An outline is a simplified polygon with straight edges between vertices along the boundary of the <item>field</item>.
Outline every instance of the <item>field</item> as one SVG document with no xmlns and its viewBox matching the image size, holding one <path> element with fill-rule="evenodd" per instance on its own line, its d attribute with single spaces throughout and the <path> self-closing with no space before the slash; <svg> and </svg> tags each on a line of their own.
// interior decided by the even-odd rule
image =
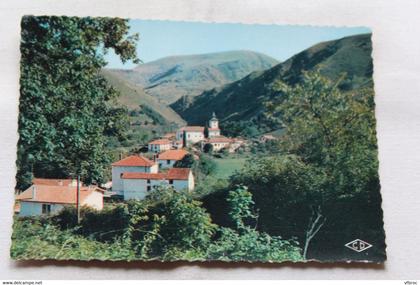
<svg viewBox="0 0 420 285">
<path fill-rule="evenodd" d="M 239 170 L 245 165 L 246 159 L 247 158 L 227 158 L 223 159 L 216 159 L 214 160 L 217 166 L 215 173 L 215 175 L 219 178 L 227 178 L 232 175 L 235 171 Z"/>
</svg>

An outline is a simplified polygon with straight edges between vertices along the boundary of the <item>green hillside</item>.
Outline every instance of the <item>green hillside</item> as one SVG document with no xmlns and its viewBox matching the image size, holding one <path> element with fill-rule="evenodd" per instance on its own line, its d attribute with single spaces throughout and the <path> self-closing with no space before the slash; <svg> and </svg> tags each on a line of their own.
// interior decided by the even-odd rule
<svg viewBox="0 0 420 285">
<path fill-rule="evenodd" d="M 155 98 L 147 94 L 139 87 L 134 85 L 123 78 L 117 74 L 111 72 L 105 69 L 101 72 L 104 76 L 113 87 L 120 92 L 119 102 L 130 110 L 134 110 L 138 109 L 140 105 L 145 106 L 150 110 L 152 110 L 164 119 L 165 119 L 166 123 L 174 123 L 178 125 L 184 125 L 185 121 L 175 112 L 170 108 L 161 103 Z"/>
<path fill-rule="evenodd" d="M 225 52 L 195 55 L 172 56 L 163 58 L 149 63 L 142 64 L 131 70 L 125 70 L 111 69 L 107 72 L 115 74 L 122 78 L 143 89 L 148 94 L 157 99 L 162 103 L 167 104 L 173 103 L 182 96 L 187 96 L 191 98 L 202 93 L 203 91 L 224 85 L 240 79 L 254 71 L 268 69 L 279 63 L 276 60 L 266 55 L 250 51 L 231 51 Z"/>
<path fill-rule="evenodd" d="M 254 72 L 242 79 L 227 85 L 206 91 L 192 99 L 182 98 L 170 106 L 177 112 L 190 124 L 203 124 L 214 110 L 221 120 L 222 125 L 228 126 L 233 122 L 253 120 L 258 125 L 263 125 L 264 102 L 270 101 L 273 96 L 279 96 L 272 88 L 274 81 L 282 80 L 290 84 L 295 84 L 301 80 L 303 71 L 311 71 L 318 70 L 324 75 L 332 79 L 336 79 L 344 74 L 348 75 L 339 88 L 346 90 L 356 89 L 362 86 L 372 84 L 372 72 L 371 43 L 370 34 L 364 34 L 318 44 L 297 54 L 288 60 L 265 71 Z M 276 126 L 267 126 L 264 131 L 269 131 Z"/>
</svg>

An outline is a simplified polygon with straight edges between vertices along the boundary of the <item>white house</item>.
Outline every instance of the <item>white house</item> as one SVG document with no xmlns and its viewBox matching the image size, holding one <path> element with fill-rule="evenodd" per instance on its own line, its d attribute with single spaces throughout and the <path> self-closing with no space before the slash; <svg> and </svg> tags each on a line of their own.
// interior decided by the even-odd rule
<svg viewBox="0 0 420 285">
<path fill-rule="evenodd" d="M 77 202 L 77 187 L 70 185 L 63 185 L 59 186 L 55 185 L 50 185 L 34 184 L 26 190 L 16 197 L 16 201 L 19 205 L 18 210 L 20 217 L 29 216 L 46 215 L 58 213 L 61 210 L 66 206 L 71 205 L 75 206 Z M 99 210 L 103 209 L 103 200 L 104 190 L 95 186 L 81 186 L 80 191 L 79 204 L 82 206 L 87 206 Z"/>
<path fill-rule="evenodd" d="M 188 153 L 186 150 L 181 149 L 177 149 L 175 150 L 169 150 L 162 153 L 158 155 L 157 159 L 159 166 L 159 168 L 163 169 L 172 168 L 174 164 L 178 161 L 182 160 Z"/>
<path fill-rule="evenodd" d="M 121 178 L 123 173 L 131 172 L 158 173 L 158 164 L 142 156 L 134 155 L 130 156 L 125 158 L 112 164 L 112 191 L 119 195 L 123 195 L 123 182 Z"/>
<path fill-rule="evenodd" d="M 213 147 L 213 151 L 219 151 L 224 148 L 228 148 L 229 146 L 233 141 L 231 138 L 229 138 L 222 136 L 216 136 L 218 137 L 213 137 L 206 140 L 203 144 L 203 146 L 206 144 L 211 144 Z"/>
<path fill-rule="evenodd" d="M 208 132 L 208 137 L 210 138 L 218 136 L 220 136 L 219 122 L 217 118 L 216 117 L 215 113 L 213 111 L 212 117 L 209 121 Z"/>
<path fill-rule="evenodd" d="M 140 200 L 145 198 L 147 194 L 151 191 L 157 186 L 167 185 L 172 186 L 175 190 L 179 191 L 185 189 L 191 192 L 194 188 L 194 178 L 191 169 L 187 168 L 172 168 L 166 173 L 123 173 L 122 177 L 124 188 L 124 200 L 134 199 L 138 199 Z"/>
<path fill-rule="evenodd" d="M 184 147 L 201 141 L 204 140 L 204 127 L 198 126 L 187 126 L 180 128 L 176 133 L 176 140 L 179 141 L 185 141 L 186 145 L 184 145 Z"/>
<path fill-rule="evenodd" d="M 151 152 L 160 152 L 165 151 L 171 149 L 172 145 L 172 143 L 170 140 L 166 139 L 156 139 L 158 140 L 154 140 L 148 143 L 148 150 Z"/>
</svg>

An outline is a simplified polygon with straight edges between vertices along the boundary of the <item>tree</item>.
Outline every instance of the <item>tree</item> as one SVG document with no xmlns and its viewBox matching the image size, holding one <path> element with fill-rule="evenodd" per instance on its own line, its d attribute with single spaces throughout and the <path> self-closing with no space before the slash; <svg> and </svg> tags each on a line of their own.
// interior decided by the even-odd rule
<svg viewBox="0 0 420 285">
<path fill-rule="evenodd" d="M 277 236 L 271 236 L 266 233 L 258 231 L 250 226 L 253 222 L 255 226 L 258 217 L 253 211 L 253 204 L 252 195 L 246 187 L 238 186 L 228 192 L 227 201 L 230 207 L 229 216 L 234 224 L 234 228 L 227 228 L 221 227 L 219 230 L 219 239 L 210 245 L 207 251 L 208 258 L 219 260 L 248 261 L 274 261 L 278 262 L 285 261 L 297 261 L 302 259 L 298 243 L 294 240 L 285 240 Z"/>
<path fill-rule="evenodd" d="M 209 143 L 206 143 L 203 148 L 204 153 L 206 153 L 211 154 L 213 151 L 213 145 Z"/>
<path fill-rule="evenodd" d="M 128 122 L 126 109 L 118 107 L 115 100 L 118 94 L 101 75 L 100 71 L 106 64 L 104 56 L 108 49 L 113 49 L 123 62 L 131 60 L 138 63 L 135 46 L 137 35 L 128 36 L 128 20 L 116 18 L 91 18 L 36 16 L 24 16 L 21 21 L 21 67 L 19 117 L 19 134 L 17 168 L 17 189 L 25 189 L 31 182 L 32 174 L 44 177 L 65 177 L 80 174 L 85 182 L 100 182 L 110 161 L 110 157 L 105 147 L 105 136 L 123 137 Z"/>
<path fill-rule="evenodd" d="M 377 150 L 375 126 L 373 92 L 372 88 L 367 88 L 343 92 L 338 88 L 340 81 L 332 82 L 324 77 L 317 73 L 305 73 L 302 82 L 294 86 L 289 86 L 281 82 L 277 83 L 278 96 L 267 105 L 271 117 L 277 120 L 282 124 L 286 131 L 280 146 L 280 153 L 295 155 L 304 166 L 309 168 L 311 175 L 314 179 L 316 187 L 309 188 L 301 193 L 312 193 L 317 195 L 309 195 L 307 202 L 311 210 L 308 214 L 308 224 L 305 228 L 305 256 L 310 243 L 323 227 L 335 231 L 339 226 L 343 235 L 352 235 L 356 232 L 363 232 L 361 225 L 370 224 L 365 230 L 375 228 L 372 238 L 383 237 L 381 222 L 382 213 L 380 207 Z M 345 221 L 345 210 L 357 208 L 366 215 L 364 219 L 357 214 L 353 215 L 351 221 Z M 367 222 L 366 214 L 371 218 Z M 346 228 L 349 232 L 342 230 Z"/>
<path fill-rule="evenodd" d="M 195 160 L 193 155 L 188 153 L 180 160 L 175 162 L 174 167 L 177 168 L 191 168 L 194 166 Z"/>
</svg>

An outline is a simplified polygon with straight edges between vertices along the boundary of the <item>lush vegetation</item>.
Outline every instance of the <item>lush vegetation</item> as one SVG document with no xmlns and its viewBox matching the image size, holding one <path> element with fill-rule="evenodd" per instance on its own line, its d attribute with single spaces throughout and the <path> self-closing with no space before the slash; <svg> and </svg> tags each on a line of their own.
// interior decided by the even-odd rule
<svg viewBox="0 0 420 285">
<path fill-rule="evenodd" d="M 263 156 L 255 156 L 245 164 L 245 168 L 235 172 L 227 179 L 216 178 L 218 160 L 204 153 L 198 161 L 190 155 L 180 162 L 178 167 L 191 166 L 200 180 L 194 193 L 179 193 L 163 188 L 152 191 L 146 200 L 118 204 L 100 212 L 85 210 L 80 224 L 75 223 L 75 213 L 70 210 L 64 211 L 53 219 L 20 219 L 15 222 L 12 252 L 14 258 L 43 258 L 175 260 L 210 260 L 296 261 L 316 258 L 323 260 L 349 260 L 360 259 L 376 261 L 384 261 L 384 237 L 379 186 L 373 98 L 372 89 L 361 89 L 356 92 L 347 93 L 339 90 L 336 82 L 331 82 L 318 74 L 307 73 L 302 83 L 293 87 L 278 82 L 279 101 L 273 100 L 267 107 L 268 115 L 279 121 L 286 130 L 280 142 L 271 144 Z M 359 237 L 373 244 L 373 249 L 361 253 L 355 253 L 345 248 L 344 243 Z M 74 245 L 79 243 L 83 246 L 79 248 Z"/>
<path fill-rule="evenodd" d="M 105 146 L 107 137 L 123 138 L 128 124 L 126 115 L 127 111 L 116 103 L 117 92 L 109 85 L 99 72 L 106 64 L 103 55 L 108 49 L 112 49 L 123 61 L 132 60 L 137 61 L 135 45 L 137 35 L 128 36 L 128 21 L 116 18 L 39 17 L 27 16 L 22 18 L 21 51 L 21 66 L 19 118 L 19 134 L 17 168 L 17 189 L 24 189 L 30 185 L 33 174 L 44 177 L 67 177 L 79 174 L 85 182 L 102 182 L 105 171 L 110 162 L 110 156 Z"/>
<path fill-rule="evenodd" d="M 187 193 L 179 193 L 167 188 L 156 189 L 143 201 L 130 201 L 99 212 L 87 209 L 82 210 L 82 222 L 78 226 L 75 219 L 76 213 L 75 208 L 67 208 L 53 219 L 37 218 L 15 219 L 11 257 L 18 259 L 68 259 L 89 260 L 93 259 L 108 260 L 199 260 L 272 261 L 276 262 L 287 261 L 298 261 L 302 259 L 301 250 L 295 240 L 286 240 L 257 231 L 248 224 L 255 224 L 252 197 L 248 189 L 240 187 L 229 192 L 227 200 L 229 207 L 229 217 L 235 226 L 231 228 L 221 227 L 213 223 L 210 216 L 202 206 L 200 202 L 193 199 Z"/>
<path fill-rule="evenodd" d="M 175 192 L 171 187 L 152 190 L 145 200 L 109 204 L 102 210 L 83 209 L 81 222 L 77 223 L 75 208 L 67 208 L 53 217 L 15 218 L 11 256 L 16 259 L 179 260 L 262 261 L 266 262 L 299 261 L 315 258 L 323 260 L 360 259 L 383 261 L 385 257 L 375 126 L 373 92 L 370 79 L 371 61 L 365 60 L 370 48 L 368 34 L 323 44 L 265 72 L 254 73 L 219 90 L 213 90 L 193 100 L 200 106 L 219 109 L 230 134 L 252 137 L 271 130 L 282 130 L 281 139 L 252 145 L 246 154 L 230 157 L 226 152 L 216 153 L 209 147 L 196 159 L 190 153 L 174 167 L 189 167 L 193 170 L 197 185 L 194 193 Z M 19 130 L 17 188 L 22 189 L 29 185 L 32 174 L 57 178 L 80 174 L 85 182 L 102 182 L 110 164 L 112 148 L 135 148 L 168 126 L 168 117 L 175 115 L 166 108 L 149 107 L 147 96 L 129 109 L 119 107 L 115 100 L 118 94 L 103 77 L 104 51 L 113 48 L 123 61 L 136 59 L 135 46 L 136 36 L 129 36 L 127 21 L 121 19 L 29 16 L 22 19 L 22 67 Z M 343 244 L 357 238 L 368 241 L 374 247 L 362 253 L 350 252 Z M 186 109 L 192 122 L 209 113 L 193 105 Z M 320 67 L 320 73 L 302 72 L 303 66 Z M 344 78 L 336 75 L 343 68 L 351 72 Z M 356 51 L 360 57 L 349 59 L 348 54 Z"/>
</svg>

